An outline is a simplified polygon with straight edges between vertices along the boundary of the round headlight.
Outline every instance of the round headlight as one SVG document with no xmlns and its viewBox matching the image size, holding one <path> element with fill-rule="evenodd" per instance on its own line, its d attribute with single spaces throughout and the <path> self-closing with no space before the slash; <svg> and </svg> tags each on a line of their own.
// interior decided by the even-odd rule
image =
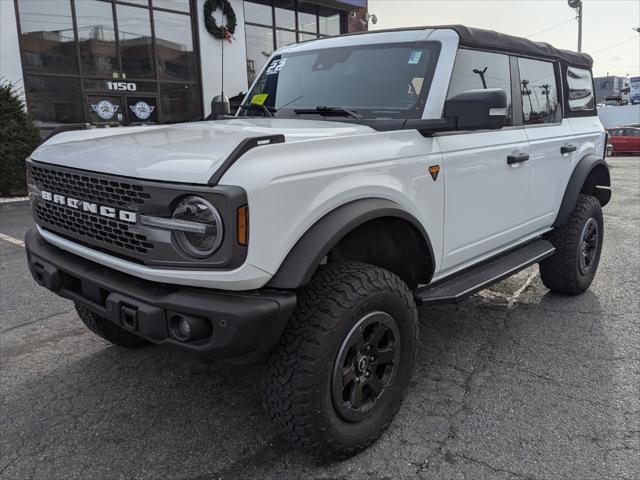
<svg viewBox="0 0 640 480">
<path fill-rule="evenodd" d="M 213 205 L 202 197 L 194 196 L 188 196 L 181 201 L 173 212 L 173 218 L 175 219 L 193 223 L 192 228 L 176 231 L 174 233 L 178 243 L 183 250 L 189 255 L 196 258 L 204 258 L 213 254 L 221 244 L 223 236 L 223 230 L 222 221 L 219 213 Z"/>
</svg>

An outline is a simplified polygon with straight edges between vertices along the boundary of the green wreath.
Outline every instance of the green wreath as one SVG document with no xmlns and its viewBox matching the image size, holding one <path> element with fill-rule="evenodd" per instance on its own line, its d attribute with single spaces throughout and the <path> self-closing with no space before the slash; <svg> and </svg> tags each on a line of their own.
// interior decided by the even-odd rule
<svg viewBox="0 0 640 480">
<path fill-rule="evenodd" d="M 208 32 L 216 38 L 230 40 L 231 35 L 234 33 L 237 25 L 237 21 L 234 10 L 228 0 L 206 0 L 204 4 L 204 16 L 205 26 Z M 227 17 L 227 22 L 225 26 L 219 26 L 212 14 L 212 13 L 218 9 L 222 9 L 223 15 Z"/>
</svg>

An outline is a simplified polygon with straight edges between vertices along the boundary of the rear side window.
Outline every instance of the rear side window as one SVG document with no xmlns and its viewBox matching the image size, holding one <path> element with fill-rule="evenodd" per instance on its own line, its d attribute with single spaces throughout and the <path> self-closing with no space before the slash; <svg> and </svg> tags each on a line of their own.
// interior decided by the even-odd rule
<svg viewBox="0 0 640 480">
<path fill-rule="evenodd" d="M 568 104 L 571 111 L 590 111 L 594 109 L 595 105 L 595 101 L 593 91 L 593 83 L 590 71 L 573 67 L 567 67 L 566 78 L 568 89 Z"/>
<path fill-rule="evenodd" d="M 506 91 L 508 99 L 508 112 L 507 125 L 512 125 L 511 82 L 509 59 L 507 55 L 471 50 L 459 49 L 457 53 L 448 93 L 447 98 L 454 96 L 468 90 L 500 88 Z"/>
<path fill-rule="evenodd" d="M 522 97 L 523 120 L 525 125 L 552 123 L 560 122 L 562 117 L 554 67 L 553 63 L 522 58 L 518 58 L 518 65 L 520 73 L 520 81 Z"/>
</svg>

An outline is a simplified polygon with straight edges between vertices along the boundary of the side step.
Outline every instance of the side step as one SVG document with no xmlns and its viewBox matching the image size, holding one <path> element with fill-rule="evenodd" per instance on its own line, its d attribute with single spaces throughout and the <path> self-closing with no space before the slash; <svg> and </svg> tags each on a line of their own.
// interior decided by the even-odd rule
<svg viewBox="0 0 640 480">
<path fill-rule="evenodd" d="M 555 252 L 555 248 L 548 240 L 537 240 L 519 248 L 455 274 L 433 284 L 418 288 L 414 294 L 417 305 L 432 305 L 452 303 L 457 303 L 469 296 L 520 271 L 549 257 Z"/>
</svg>

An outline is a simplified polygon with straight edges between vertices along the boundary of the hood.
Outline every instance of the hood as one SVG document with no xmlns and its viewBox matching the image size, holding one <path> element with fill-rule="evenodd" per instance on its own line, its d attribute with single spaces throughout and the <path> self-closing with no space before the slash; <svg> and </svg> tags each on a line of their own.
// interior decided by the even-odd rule
<svg viewBox="0 0 640 480">
<path fill-rule="evenodd" d="M 242 140 L 251 137 L 278 134 L 284 134 L 286 142 L 296 142 L 312 139 L 372 133 L 372 129 L 366 126 L 328 121 L 271 118 L 249 119 L 235 119 L 188 123 L 173 125 L 109 128 L 67 132 L 56 135 L 36 149 L 31 156 L 33 160 L 72 168 L 143 179 L 200 184 L 205 184 Z"/>
</svg>

